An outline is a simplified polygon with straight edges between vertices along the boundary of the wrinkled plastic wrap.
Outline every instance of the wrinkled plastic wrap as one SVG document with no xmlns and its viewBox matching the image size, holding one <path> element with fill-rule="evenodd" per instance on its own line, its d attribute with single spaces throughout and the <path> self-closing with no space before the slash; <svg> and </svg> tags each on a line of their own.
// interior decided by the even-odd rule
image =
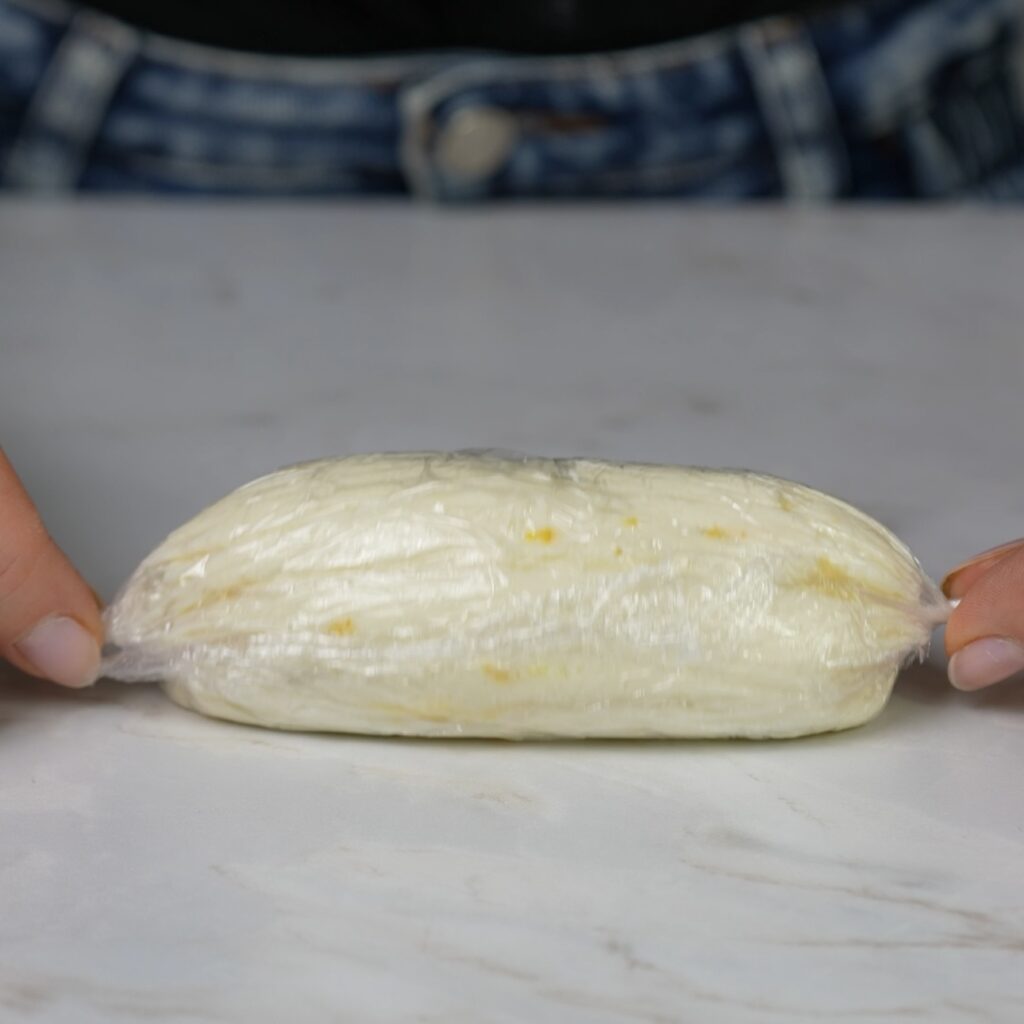
<svg viewBox="0 0 1024 1024">
<path fill-rule="evenodd" d="M 115 647 L 106 674 L 129 680 L 161 680 L 174 701 L 209 715 L 279 728 L 428 736 L 785 737 L 855 726 L 883 708 L 902 663 L 926 650 L 932 630 L 947 614 L 947 603 L 907 549 L 879 523 L 834 498 L 796 484 L 751 473 L 462 453 L 365 456 L 304 464 L 273 473 L 235 491 L 174 532 L 141 564 L 107 612 L 108 639 Z"/>
</svg>

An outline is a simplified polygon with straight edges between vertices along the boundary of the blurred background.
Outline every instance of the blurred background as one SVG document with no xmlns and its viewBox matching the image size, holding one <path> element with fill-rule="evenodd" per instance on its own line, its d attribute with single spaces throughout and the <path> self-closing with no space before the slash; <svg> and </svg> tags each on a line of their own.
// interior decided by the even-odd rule
<svg viewBox="0 0 1024 1024">
<path fill-rule="evenodd" d="M 287 461 L 359 450 L 474 446 L 760 468 L 841 493 L 902 532 L 935 572 L 968 551 L 1019 533 L 1022 498 L 1011 471 L 1019 421 L 1016 394 L 1021 377 L 1019 200 L 1024 196 L 1024 0 L 881 0 L 686 4 L 521 3 L 512 11 L 472 2 L 137 3 L 0 0 L 0 433 L 56 532 L 108 597 L 120 577 L 165 531 L 229 487 Z"/>
</svg>

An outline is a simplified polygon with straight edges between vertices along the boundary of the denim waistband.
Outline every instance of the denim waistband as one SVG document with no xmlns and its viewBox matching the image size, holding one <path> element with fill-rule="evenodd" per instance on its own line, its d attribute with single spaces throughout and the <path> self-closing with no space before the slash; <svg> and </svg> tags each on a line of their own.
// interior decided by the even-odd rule
<svg viewBox="0 0 1024 1024">
<path fill-rule="evenodd" d="M 451 201 L 509 196 L 672 195 L 714 198 L 777 196 L 808 200 L 853 196 L 984 194 L 1024 197 L 1024 0 L 873 0 L 810 17 L 775 17 L 680 42 L 583 56 L 517 57 L 485 52 L 343 59 L 271 57 L 220 50 L 156 36 L 94 12 L 52 0 L 0 0 L 0 181 L 8 187 L 40 189 L 117 189 L 258 194 L 401 193 Z"/>
</svg>

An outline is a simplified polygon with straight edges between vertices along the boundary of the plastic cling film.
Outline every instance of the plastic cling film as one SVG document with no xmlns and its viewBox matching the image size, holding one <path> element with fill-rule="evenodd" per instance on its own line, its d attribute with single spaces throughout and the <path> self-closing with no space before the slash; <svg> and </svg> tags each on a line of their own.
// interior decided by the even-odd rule
<svg viewBox="0 0 1024 1024">
<path fill-rule="evenodd" d="M 121 679 L 161 679 L 173 700 L 209 715 L 280 728 L 429 736 L 786 737 L 858 725 L 882 710 L 901 664 L 926 651 L 932 629 L 948 615 L 948 604 L 903 544 L 879 523 L 844 503 L 803 486 L 755 473 L 461 453 L 364 456 L 303 464 L 271 474 L 240 488 L 174 532 L 140 565 L 107 613 L 108 638 L 115 648 L 106 672 Z"/>
</svg>

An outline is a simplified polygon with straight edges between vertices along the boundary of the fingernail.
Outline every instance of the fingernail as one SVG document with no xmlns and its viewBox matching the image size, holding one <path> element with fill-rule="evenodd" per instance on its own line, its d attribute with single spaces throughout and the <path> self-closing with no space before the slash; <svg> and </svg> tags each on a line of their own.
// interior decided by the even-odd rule
<svg viewBox="0 0 1024 1024">
<path fill-rule="evenodd" d="M 69 687 L 85 687 L 95 682 L 99 667 L 100 653 L 99 646 L 93 636 L 75 620 L 64 616 L 56 616 L 45 619 L 39 623 L 15 645 L 20 654 L 29 661 L 40 674 L 53 681 Z"/>
<path fill-rule="evenodd" d="M 1012 640 L 995 637 L 986 637 L 972 642 L 954 654 L 949 661 L 948 672 L 953 687 L 967 691 L 980 689 L 1002 681 L 1024 670 L 1024 647 Z"/>
<path fill-rule="evenodd" d="M 955 579 L 965 570 L 986 561 L 992 560 L 994 561 L 1014 550 L 1024 546 L 1024 539 L 1018 539 L 989 549 L 973 556 L 969 559 L 959 564 L 944 577 L 940 585 L 942 592 L 948 597 Z"/>
</svg>

